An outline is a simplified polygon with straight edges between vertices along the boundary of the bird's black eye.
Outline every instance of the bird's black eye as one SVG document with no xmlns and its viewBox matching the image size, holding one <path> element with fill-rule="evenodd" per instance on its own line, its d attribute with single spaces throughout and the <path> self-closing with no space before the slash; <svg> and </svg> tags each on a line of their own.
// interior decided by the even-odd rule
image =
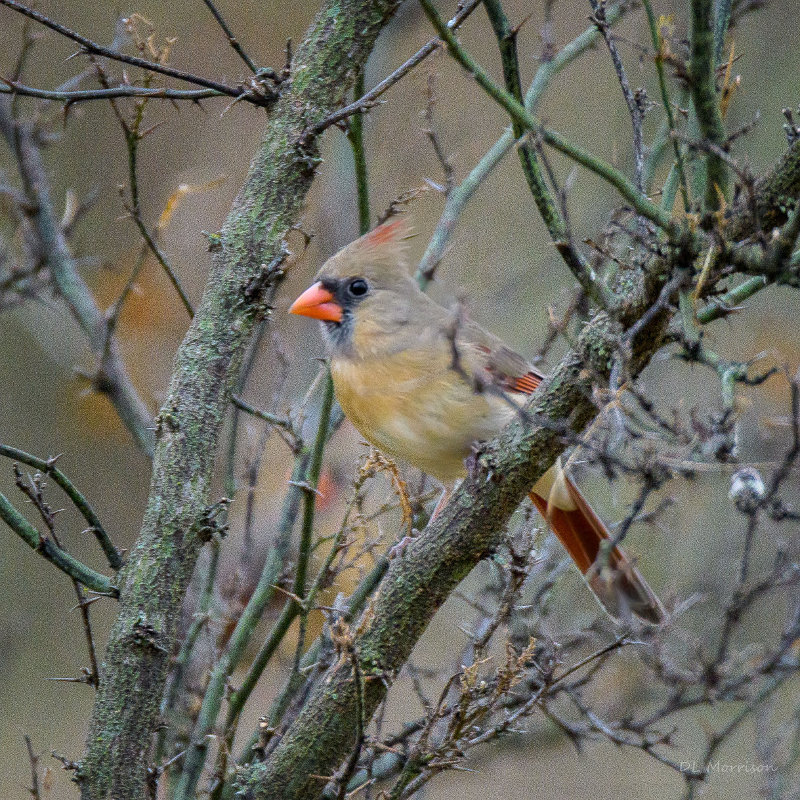
<svg viewBox="0 0 800 800">
<path fill-rule="evenodd" d="M 355 278 L 347 285 L 347 290 L 350 295 L 354 297 L 363 297 L 368 291 L 369 287 L 367 281 L 361 278 Z"/>
</svg>

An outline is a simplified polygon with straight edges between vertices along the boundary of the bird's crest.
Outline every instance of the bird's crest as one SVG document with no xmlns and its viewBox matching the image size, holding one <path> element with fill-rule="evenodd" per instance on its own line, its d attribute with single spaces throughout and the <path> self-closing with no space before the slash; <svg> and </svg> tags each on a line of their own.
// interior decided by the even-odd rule
<svg viewBox="0 0 800 800">
<path fill-rule="evenodd" d="M 412 235 L 412 227 L 408 219 L 404 217 L 397 217 L 381 224 L 352 243 L 347 249 L 360 261 L 365 261 L 394 264 L 407 267 L 407 241 Z"/>
<path fill-rule="evenodd" d="M 365 244 L 373 247 L 377 247 L 402 241 L 410 234 L 410 226 L 406 218 L 399 217 L 385 222 L 366 234 L 364 237 Z"/>
</svg>

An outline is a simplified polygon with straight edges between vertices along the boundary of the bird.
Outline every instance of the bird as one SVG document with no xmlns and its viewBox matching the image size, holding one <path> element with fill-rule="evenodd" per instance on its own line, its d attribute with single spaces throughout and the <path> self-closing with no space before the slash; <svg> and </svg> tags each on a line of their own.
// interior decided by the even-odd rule
<svg viewBox="0 0 800 800">
<path fill-rule="evenodd" d="M 405 216 L 386 221 L 340 250 L 323 264 L 313 282 L 291 305 L 288 312 L 320 320 L 336 397 L 346 417 L 369 443 L 395 460 L 406 462 L 439 480 L 446 489 L 432 516 L 435 516 L 452 486 L 466 475 L 465 461 L 477 444 L 493 438 L 519 413 L 519 409 L 545 378 L 542 373 L 500 339 L 469 318 L 457 317 L 423 292 L 410 274 L 407 243 L 413 232 Z M 610 532 L 558 461 L 531 489 L 530 499 L 569 554 L 603 608 L 616 620 L 631 620 L 631 613 L 647 623 L 660 624 L 666 611 L 627 553 L 618 545 L 609 551 L 603 564 L 598 558 Z"/>
</svg>

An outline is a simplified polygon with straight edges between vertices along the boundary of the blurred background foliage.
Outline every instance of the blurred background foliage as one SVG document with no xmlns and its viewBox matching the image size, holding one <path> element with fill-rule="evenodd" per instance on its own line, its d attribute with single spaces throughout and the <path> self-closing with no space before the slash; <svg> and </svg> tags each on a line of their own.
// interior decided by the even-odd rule
<svg viewBox="0 0 800 800">
<path fill-rule="evenodd" d="M 92 393 L 80 370 L 90 371 L 92 358 L 77 327 L 57 301 L 34 301 L 0 314 L 0 440 L 44 457 L 64 453 L 60 466 L 89 497 L 119 546 L 130 547 L 137 533 L 149 483 L 149 466 L 104 398 Z M 79 756 L 94 695 L 90 687 L 51 681 L 76 675 L 86 658 L 71 585 L 7 531 L 0 531 L 0 794 L 24 798 L 29 771 L 22 735 L 28 732 L 37 750 Z M 487 180 L 464 213 L 432 293 L 444 303 L 463 292 L 472 315 L 525 354 L 533 355 L 546 335 L 549 305 L 565 309 L 574 283 L 552 247 L 513 154 Z M 266 120 L 262 111 L 221 99 L 197 105 L 149 102 L 145 126 L 155 126 L 139 148 L 143 218 L 152 226 L 181 183 L 199 188 L 181 198 L 161 241 L 193 302 L 200 298 L 208 264 L 206 231 L 217 230 L 244 176 Z M 399 194 L 441 180 L 440 168 L 422 129 L 429 72 L 436 72 L 435 125 L 460 180 L 507 126 L 505 115 L 441 52 L 392 89 L 364 121 L 373 219 Z M 570 798 L 629 794 L 653 798 L 679 796 L 682 779 L 643 754 L 602 744 L 580 754 L 545 725 L 537 733 L 474 753 L 471 774 L 453 773 L 432 783 L 427 796 Z M 51 110 L 56 137 L 46 154 L 59 208 L 69 192 L 97 199 L 76 230 L 76 252 L 101 307 L 113 302 L 139 250 L 139 236 L 123 207 L 119 187 L 127 182 L 126 154 L 120 130 L 107 104 L 93 103 Z M 306 321 L 286 316 L 285 309 L 326 257 L 356 236 L 358 227 L 351 152 L 344 134 L 332 129 L 324 138 L 323 159 L 302 226 L 314 238 L 292 264 L 246 394 L 255 403 L 282 413 L 301 396 L 316 371 L 322 343 Z M 683 598 L 692 590 L 715 595 L 736 565 L 744 523 L 726 501 L 730 471 L 715 467 L 666 487 L 676 501 L 662 527 L 638 526 L 629 539 L 645 573 L 665 596 Z M 796 2 L 775 0 L 732 30 L 741 82 L 726 120 L 729 132 L 761 116 L 754 133 L 736 143 L 735 156 L 759 173 L 786 148 L 781 109 L 799 102 L 800 34 Z M 111 41 L 120 17 L 136 12 L 151 22 L 159 39 L 176 36 L 172 64 L 234 83 L 244 77 L 241 66 L 201 2 L 140 0 L 130 8 L 76 0 L 43 3 L 42 11 L 100 42 Z M 608 54 L 600 45 L 560 75 L 540 103 L 539 116 L 565 136 L 631 172 L 630 122 Z M 157 265 L 150 259 L 123 314 L 119 334 L 132 377 L 154 412 L 163 398 L 175 350 L 187 326 L 187 316 Z M 767 350 L 793 374 L 800 363 L 797 294 L 773 287 L 756 296 L 732 323 L 719 321 L 706 332 L 718 354 L 744 360 Z M 241 41 L 259 63 L 281 66 L 286 38 L 300 38 L 317 8 L 313 0 L 294 3 L 235 4 L 223 9 Z M 741 394 L 749 405 L 742 424 L 741 461 L 768 464 L 784 452 L 788 433 L 773 421 L 788 414 L 788 382 L 774 380 Z M 706 371 L 661 358 L 646 371 L 642 384 L 667 408 L 718 407 L 718 389 Z M 406 4 L 381 39 L 369 63 L 365 84 L 370 87 L 432 37 L 430 26 L 414 2 Z M 327 449 L 320 528 L 334 530 L 363 446 L 353 429 L 345 425 Z M 577 240 L 596 235 L 619 200 L 599 180 L 579 170 L 570 189 L 569 206 Z M 47 32 L 36 46 L 25 73 L 27 84 L 52 88 L 80 69 L 71 44 Z M 257 489 L 257 530 L 270 531 L 279 511 L 289 460 L 285 446 L 273 435 Z M 642 12 L 635 12 L 615 31 L 633 83 L 658 99 L 653 63 L 639 49 L 650 44 Z M 526 20 L 518 41 L 525 86 L 541 58 L 546 2 L 511 0 L 504 5 L 512 21 Z M 417 651 L 417 663 L 436 664 L 438 654 L 463 645 L 464 605 L 453 599 L 437 618 Z M 591 473 L 582 476 L 585 489 L 608 520 L 623 517 L 635 491 Z M 557 49 L 587 27 L 590 8 L 583 0 L 557 0 L 548 34 Z M 497 44 L 480 8 L 461 30 L 461 41 L 498 78 Z M 420 256 L 444 204 L 440 194 L 428 190 L 411 207 L 417 233 L 413 255 Z M 0 7 L 0 76 L 11 73 L 24 21 Z M 759 779 L 751 775 L 716 776 L 704 798 L 755 797 Z M 616 711 L 642 688 L 629 685 L 623 656 L 605 675 L 603 688 Z M 565 612 L 585 622 L 597 611 L 572 573 L 563 578 Z M 79 536 L 80 519 L 68 508 L 59 520 L 76 555 L 101 569 L 94 543 Z M 240 475 L 253 452 L 262 424 L 243 416 L 238 437 Z M 752 726 L 745 725 L 731 742 L 728 762 L 756 761 Z M 241 491 L 232 508 L 223 564 L 235 561 L 244 505 Z M 259 709 L 278 689 L 277 664 L 262 680 L 245 729 L 252 729 Z M 700 636 L 714 626 L 713 601 L 689 612 L 683 622 Z M 98 642 L 103 642 L 115 611 L 111 601 L 93 606 Z M 673 14 L 677 36 L 685 35 L 685 3 L 657 2 L 656 13 Z M 415 701 L 410 692 L 394 692 L 388 715 L 404 718 Z M 54 761 L 54 798 L 73 795 Z M 9 462 L 0 468 L 0 491 L 15 495 Z M 703 719 L 681 746 L 689 752 L 703 737 Z M 553 154 L 553 165 L 563 181 L 572 168 Z M 652 113 L 644 128 L 650 141 L 660 115 Z M 0 169 L 13 171 L 7 152 L 0 152 Z M 558 342 L 548 358 L 552 364 L 565 344 Z"/>
</svg>

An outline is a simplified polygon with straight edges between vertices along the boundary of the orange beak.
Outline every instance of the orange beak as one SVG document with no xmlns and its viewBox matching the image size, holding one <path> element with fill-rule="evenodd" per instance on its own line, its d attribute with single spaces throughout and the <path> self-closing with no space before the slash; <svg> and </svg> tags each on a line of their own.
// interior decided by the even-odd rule
<svg viewBox="0 0 800 800">
<path fill-rule="evenodd" d="M 289 313 L 301 315 L 325 321 L 341 322 L 343 314 L 342 308 L 334 299 L 334 295 L 317 282 L 302 293 L 294 302 L 289 309 Z"/>
</svg>

